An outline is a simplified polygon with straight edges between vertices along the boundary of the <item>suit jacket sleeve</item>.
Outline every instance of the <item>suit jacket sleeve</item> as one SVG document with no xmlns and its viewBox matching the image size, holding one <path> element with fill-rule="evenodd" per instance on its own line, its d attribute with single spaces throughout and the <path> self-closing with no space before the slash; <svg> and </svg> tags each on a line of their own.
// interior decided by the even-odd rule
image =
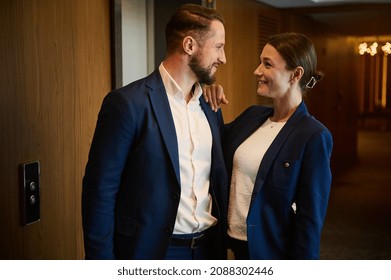
<svg viewBox="0 0 391 280">
<path fill-rule="evenodd" d="M 85 175 L 83 179 L 82 202 L 82 212 L 84 239 L 86 259 L 114 259 L 113 242 L 114 220 L 114 211 L 116 195 L 120 185 L 122 172 L 126 163 L 127 156 L 133 140 L 134 132 L 134 124 L 131 106 L 126 98 L 119 92 L 114 91 L 108 94 L 104 100 L 99 114 L 86 168 Z"/>
<path fill-rule="evenodd" d="M 328 130 L 322 129 L 313 134 L 305 149 L 302 164 L 302 170 L 299 178 L 296 202 L 298 211 L 297 209 L 294 235 L 293 250 L 293 259 L 319 259 L 320 238 L 323 225 L 326 214 L 332 178 L 330 167 L 330 159 L 332 148 L 332 136 Z"/>
</svg>

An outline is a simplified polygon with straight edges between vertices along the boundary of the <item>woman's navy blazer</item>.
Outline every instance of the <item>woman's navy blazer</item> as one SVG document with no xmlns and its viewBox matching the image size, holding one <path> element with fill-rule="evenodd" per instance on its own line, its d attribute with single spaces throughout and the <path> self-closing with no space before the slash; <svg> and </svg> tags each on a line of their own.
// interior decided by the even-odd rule
<svg viewBox="0 0 391 280">
<path fill-rule="evenodd" d="M 247 234 L 250 258 L 255 259 L 319 259 L 321 233 L 327 209 L 332 177 L 330 167 L 330 159 L 333 145 L 332 136 L 328 129 L 308 113 L 306 106 L 303 101 L 289 119 L 270 146 L 261 162 L 256 178 L 247 219 Z M 252 106 L 246 110 L 236 119 L 226 126 L 226 133 L 224 137 L 224 151 L 226 158 L 226 163 L 229 177 L 232 171 L 233 156 L 238 146 L 268 119 L 273 113 L 273 108 L 262 106 Z"/>
</svg>

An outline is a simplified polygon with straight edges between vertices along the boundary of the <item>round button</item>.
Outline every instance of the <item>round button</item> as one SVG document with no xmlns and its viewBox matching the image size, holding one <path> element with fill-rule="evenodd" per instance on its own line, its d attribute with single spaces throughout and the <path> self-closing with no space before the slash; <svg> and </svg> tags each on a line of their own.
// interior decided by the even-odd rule
<svg viewBox="0 0 391 280">
<path fill-rule="evenodd" d="M 180 198 L 180 194 L 179 193 L 175 193 L 172 195 L 173 199 L 178 200 Z"/>
<path fill-rule="evenodd" d="M 291 165 L 287 162 L 285 162 L 284 166 L 287 168 Z"/>
<path fill-rule="evenodd" d="M 172 234 L 173 231 L 172 227 L 168 227 L 167 226 L 166 231 L 168 234 Z"/>
<path fill-rule="evenodd" d="M 33 205 L 36 203 L 36 196 L 35 195 L 31 195 L 29 201 L 30 199 L 30 204 Z"/>
<path fill-rule="evenodd" d="M 30 181 L 29 187 L 31 191 L 34 191 L 36 188 L 36 184 L 33 180 L 31 183 Z"/>
</svg>

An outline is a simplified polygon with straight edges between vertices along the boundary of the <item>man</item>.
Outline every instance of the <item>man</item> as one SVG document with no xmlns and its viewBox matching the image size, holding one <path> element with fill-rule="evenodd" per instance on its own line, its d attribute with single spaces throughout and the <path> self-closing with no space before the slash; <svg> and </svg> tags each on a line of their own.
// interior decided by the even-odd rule
<svg viewBox="0 0 391 280">
<path fill-rule="evenodd" d="M 211 84 L 218 66 L 226 62 L 224 50 L 225 32 L 222 18 L 215 10 L 192 4 L 186 4 L 177 10 L 166 26 L 167 56 L 159 67 L 149 76 L 109 93 L 104 99 L 97 123 L 83 182 L 82 209 L 86 259 L 223 259 L 225 250 L 222 241 L 226 229 L 227 179 L 220 142 L 220 130 L 223 124 L 221 112 L 214 113 L 201 97 L 202 93 L 200 83 Z"/>
</svg>

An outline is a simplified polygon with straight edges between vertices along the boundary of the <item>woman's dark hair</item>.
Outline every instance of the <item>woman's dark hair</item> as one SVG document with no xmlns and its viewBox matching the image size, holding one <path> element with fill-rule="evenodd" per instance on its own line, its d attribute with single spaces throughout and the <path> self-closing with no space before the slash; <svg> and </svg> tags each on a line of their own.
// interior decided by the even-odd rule
<svg viewBox="0 0 391 280">
<path fill-rule="evenodd" d="M 307 36 L 299 33 L 289 33 L 284 33 L 271 36 L 267 43 L 276 49 L 286 62 L 288 70 L 292 70 L 299 66 L 303 67 L 304 73 L 300 81 L 300 87 L 304 93 L 305 92 L 312 88 L 319 81 L 323 78 L 324 74 L 317 70 L 317 57 L 313 43 Z"/>
<path fill-rule="evenodd" d="M 201 46 L 207 37 L 212 20 L 217 20 L 224 23 L 223 16 L 214 9 L 208 8 L 200 5 L 192 4 L 185 4 L 180 7 L 167 23 L 165 32 L 166 34 L 167 53 L 171 53 L 181 46 L 181 43 L 184 37 L 188 36 L 192 36 Z"/>
</svg>

